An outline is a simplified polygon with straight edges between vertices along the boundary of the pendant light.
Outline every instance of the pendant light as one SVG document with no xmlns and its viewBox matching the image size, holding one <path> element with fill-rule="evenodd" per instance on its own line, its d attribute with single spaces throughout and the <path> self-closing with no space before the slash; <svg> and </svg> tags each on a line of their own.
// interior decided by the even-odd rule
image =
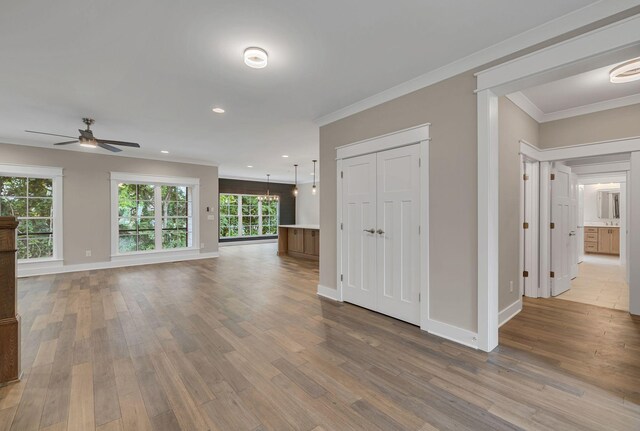
<svg viewBox="0 0 640 431">
<path fill-rule="evenodd" d="M 276 201 L 280 200 L 278 195 L 270 195 L 270 174 L 267 174 L 267 189 L 266 194 L 258 197 L 259 202 L 260 201 L 265 201 L 267 202 Z"/>
<path fill-rule="evenodd" d="M 312 160 L 313 164 L 313 180 L 312 193 L 314 196 L 317 192 L 316 181 L 316 166 L 317 160 Z"/>
<path fill-rule="evenodd" d="M 294 164 L 295 174 L 295 185 L 293 191 L 293 195 L 297 197 L 298 195 L 297 179 L 297 175 L 298 165 L 296 164 Z"/>
</svg>

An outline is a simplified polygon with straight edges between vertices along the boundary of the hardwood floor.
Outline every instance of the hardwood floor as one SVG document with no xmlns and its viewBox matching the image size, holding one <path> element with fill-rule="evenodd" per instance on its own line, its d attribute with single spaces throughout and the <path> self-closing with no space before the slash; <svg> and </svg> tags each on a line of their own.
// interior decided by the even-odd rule
<svg viewBox="0 0 640 431">
<path fill-rule="evenodd" d="M 622 312 L 554 299 L 527 301 L 523 312 L 501 329 L 501 347 L 488 355 L 421 332 L 418 328 L 354 306 L 321 299 L 315 294 L 318 276 L 317 262 L 275 256 L 274 244 L 223 248 L 218 259 L 27 278 L 19 281 L 19 308 L 22 315 L 24 378 L 20 383 L 0 389 L 0 430 L 174 430 L 425 430 L 446 429 L 469 430 L 523 429 L 640 430 L 640 322 Z"/>
</svg>

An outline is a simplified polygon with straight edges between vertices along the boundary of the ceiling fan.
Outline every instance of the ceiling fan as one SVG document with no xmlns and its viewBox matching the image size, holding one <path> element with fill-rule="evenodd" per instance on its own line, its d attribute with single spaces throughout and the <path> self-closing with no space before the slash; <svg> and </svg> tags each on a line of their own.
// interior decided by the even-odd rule
<svg viewBox="0 0 640 431">
<path fill-rule="evenodd" d="M 93 136 L 93 131 L 89 128 L 94 124 L 95 120 L 90 118 L 82 118 L 83 121 L 86 126 L 86 130 L 78 129 L 81 135 L 77 138 L 70 136 L 36 131 L 28 130 L 24 132 L 62 137 L 74 139 L 73 140 L 52 144 L 55 145 L 66 145 L 79 142 L 82 147 L 93 148 L 99 147 L 112 152 L 120 152 L 123 150 L 115 146 L 131 147 L 134 148 L 140 148 L 140 145 L 136 143 L 110 140 L 98 139 Z"/>
</svg>

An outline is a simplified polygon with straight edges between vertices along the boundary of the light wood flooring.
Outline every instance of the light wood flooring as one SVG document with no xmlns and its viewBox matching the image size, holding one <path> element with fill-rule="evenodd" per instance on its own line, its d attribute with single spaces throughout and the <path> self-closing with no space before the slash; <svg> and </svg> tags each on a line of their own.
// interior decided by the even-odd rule
<svg viewBox="0 0 640 431">
<path fill-rule="evenodd" d="M 620 260 L 618 256 L 586 254 L 582 263 L 578 265 L 579 272 L 577 277 L 571 281 L 571 289 L 556 298 L 625 311 L 629 311 L 629 287 L 625 280 L 624 267 L 620 265 Z"/>
<path fill-rule="evenodd" d="M 19 307 L 22 314 L 24 380 L 0 390 L 0 430 L 202 430 L 454 430 L 548 429 L 553 430 L 640 430 L 640 322 L 621 312 L 555 299 L 526 301 L 523 312 L 501 328 L 501 346 L 489 355 L 421 332 L 418 328 L 354 306 L 321 299 L 315 294 L 318 277 L 317 263 L 275 256 L 275 246 L 271 244 L 223 248 L 218 259 L 27 278 L 19 281 Z"/>
</svg>

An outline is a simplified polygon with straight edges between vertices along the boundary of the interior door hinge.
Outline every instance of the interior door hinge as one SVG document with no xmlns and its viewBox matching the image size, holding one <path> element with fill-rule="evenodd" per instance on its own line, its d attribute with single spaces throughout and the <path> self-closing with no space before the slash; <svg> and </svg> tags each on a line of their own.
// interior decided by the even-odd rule
<svg viewBox="0 0 640 431">
<path fill-rule="evenodd" d="M 555 229 L 555 223 L 551 222 L 553 223 L 550 223 L 550 229 Z"/>
<path fill-rule="evenodd" d="M 344 172 L 342 170 L 341 172 L 341 178 L 343 178 L 343 176 Z"/>
<path fill-rule="evenodd" d="M 529 224 L 528 222 L 524 222 L 523 225 L 523 229 L 527 229 L 529 228 Z"/>
<path fill-rule="evenodd" d="M 343 280 L 343 274 L 341 274 L 340 279 L 342 282 Z"/>
<path fill-rule="evenodd" d="M 421 302 L 421 294 L 419 293 L 418 297 L 418 301 Z"/>
<path fill-rule="evenodd" d="M 343 230 L 343 223 L 340 223 L 340 230 Z"/>
<path fill-rule="evenodd" d="M 527 174 L 523 174 L 523 180 L 525 181 L 529 180 L 529 176 Z"/>
<path fill-rule="evenodd" d="M 421 158 L 418 159 L 419 165 L 420 168 L 421 166 Z"/>
<path fill-rule="evenodd" d="M 420 236 L 421 233 L 421 226 L 418 226 L 418 232 Z"/>
<path fill-rule="evenodd" d="M 552 270 L 550 273 L 550 278 L 555 278 L 555 274 Z"/>
<path fill-rule="evenodd" d="M 555 174 L 551 174 L 550 178 L 552 182 L 553 181 L 555 180 Z"/>
<path fill-rule="evenodd" d="M 529 277 L 529 272 L 527 271 L 523 271 L 523 277 Z"/>
</svg>

